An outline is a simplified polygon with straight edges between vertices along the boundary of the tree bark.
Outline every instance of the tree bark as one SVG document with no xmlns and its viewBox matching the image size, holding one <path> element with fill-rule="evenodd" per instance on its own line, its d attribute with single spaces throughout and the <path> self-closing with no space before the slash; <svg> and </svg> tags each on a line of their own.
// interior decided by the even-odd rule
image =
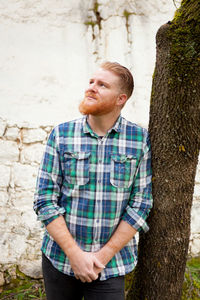
<svg viewBox="0 0 200 300">
<path fill-rule="evenodd" d="M 150 214 L 148 221 L 150 228 L 149 233 L 140 235 L 138 264 L 133 275 L 133 283 L 127 297 L 128 300 L 177 300 L 181 298 L 190 234 L 190 218 L 198 157 L 200 146 L 200 0 L 184 0 L 172 21 L 164 25 L 158 30 L 156 38 L 157 53 L 155 70 L 152 87 L 149 130 L 151 139 L 152 149 L 153 189 L 154 206 Z"/>
</svg>

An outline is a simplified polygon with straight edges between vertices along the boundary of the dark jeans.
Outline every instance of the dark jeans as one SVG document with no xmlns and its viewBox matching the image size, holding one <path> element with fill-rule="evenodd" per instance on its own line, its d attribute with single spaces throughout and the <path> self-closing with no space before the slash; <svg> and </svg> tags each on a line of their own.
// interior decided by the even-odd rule
<svg viewBox="0 0 200 300">
<path fill-rule="evenodd" d="M 82 300 L 84 296 L 84 300 L 125 300 L 124 291 L 124 276 L 117 277 L 102 281 L 98 279 L 90 283 L 83 283 L 79 280 L 74 277 L 66 275 L 56 269 L 51 263 L 47 257 L 43 253 L 42 258 L 42 265 L 45 287 L 46 292 L 47 300 Z"/>
</svg>

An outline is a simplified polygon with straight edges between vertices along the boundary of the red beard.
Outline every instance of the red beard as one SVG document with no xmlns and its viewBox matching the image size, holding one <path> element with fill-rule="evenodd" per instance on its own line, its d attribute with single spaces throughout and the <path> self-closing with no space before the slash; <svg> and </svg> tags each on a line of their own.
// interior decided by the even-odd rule
<svg viewBox="0 0 200 300">
<path fill-rule="evenodd" d="M 90 96 L 96 99 L 97 100 L 91 100 L 87 99 L 88 94 L 81 102 L 79 106 L 79 110 L 81 114 L 86 115 L 93 115 L 97 116 L 103 115 L 109 113 L 114 110 L 115 106 L 115 102 L 111 102 L 111 103 L 97 99 L 94 95 L 88 95 Z"/>
</svg>

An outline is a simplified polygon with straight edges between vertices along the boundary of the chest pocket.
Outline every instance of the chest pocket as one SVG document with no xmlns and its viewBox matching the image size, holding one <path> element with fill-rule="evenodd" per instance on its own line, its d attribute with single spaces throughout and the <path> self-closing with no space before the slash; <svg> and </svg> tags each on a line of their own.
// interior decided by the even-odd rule
<svg viewBox="0 0 200 300">
<path fill-rule="evenodd" d="M 130 155 L 116 154 L 111 154 L 111 166 L 110 181 L 113 186 L 120 188 L 129 188 L 133 182 L 134 177 L 136 170 L 136 158 Z"/>
<path fill-rule="evenodd" d="M 89 182 L 89 162 L 90 152 L 65 152 L 64 155 L 64 169 L 65 177 L 68 183 L 76 185 L 84 185 Z"/>
</svg>

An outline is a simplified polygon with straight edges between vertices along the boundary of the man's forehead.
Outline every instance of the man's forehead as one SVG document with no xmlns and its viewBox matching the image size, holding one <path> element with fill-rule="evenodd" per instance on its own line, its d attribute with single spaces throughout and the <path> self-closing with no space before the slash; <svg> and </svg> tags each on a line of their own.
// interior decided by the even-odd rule
<svg viewBox="0 0 200 300">
<path fill-rule="evenodd" d="M 91 77 L 93 79 L 95 79 L 104 81 L 115 82 L 119 80 L 119 76 L 117 75 L 113 72 L 112 71 L 101 68 L 100 68 L 96 70 Z"/>
</svg>

